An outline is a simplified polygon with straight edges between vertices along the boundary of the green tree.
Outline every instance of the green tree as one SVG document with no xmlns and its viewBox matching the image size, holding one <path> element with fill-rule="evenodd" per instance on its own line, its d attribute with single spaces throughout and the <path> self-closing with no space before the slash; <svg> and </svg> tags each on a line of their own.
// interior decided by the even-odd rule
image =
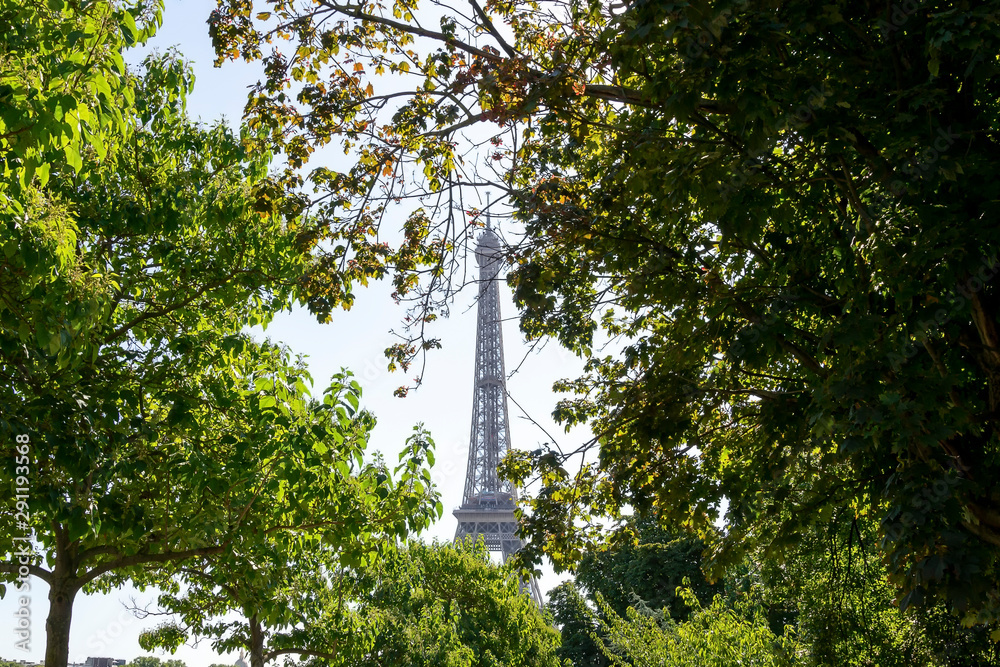
<svg viewBox="0 0 1000 667">
<path fill-rule="evenodd" d="M 522 592 L 515 572 L 509 567 L 492 564 L 483 545 L 429 545 L 411 542 L 392 557 L 361 573 L 360 590 L 373 592 L 357 600 L 358 628 L 369 628 L 368 650 L 345 659 L 343 664 L 354 666 L 395 665 L 467 667 L 506 666 L 560 666 L 556 653 L 559 645 L 558 635 L 527 594 Z"/>
<path fill-rule="evenodd" d="M 102 0 L 87 3 L 59 0 L 44 3 L 12 0 L 0 8 L 0 25 L 4 25 L 4 39 L 0 47 L 0 160 L 4 176 L 0 188 L 0 212 L 6 225 L 24 215 L 33 185 L 44 187 L 55 170 L 85 177 L 97 164 L 115 160 L 115 152 L 133 128 L 127 111 L 135 102 L 134 92 L 122 55 L 123 48 L 149 38 L 162 21 L 162 2 L 154 1 L 123 2 Z"/>
<path fill-rule="evenodd" d="M 886 569 L 875 549 L 877 526 L 867 517 L 850 517 L 840 511 L 828 525 L 812 527 L 802 535 L 798 543 L 778 561 L 753 552 L 744 568 L 734 568 L 732 585 L 736 588 L 758 586 L 761 592 L 760 600 L 774 632 L 780 633 L 786 625 L 794 629 L 795 635 L 807 652 L 808 665 L 877 665 L 884 667 L 915 665 L 995 665 L 1000 661 L 994 642 L 989 639 L 989 629 L 984 627 L 962 628 L 957 615 L 948 612 L 943 603 L 902 613 L 894 600 L 896 591 L 886 579 Z"/>
<path fill-rule="evenodd" d="M 548 171 L 535 188 L 516 193 L 529 238 L 513 277 L 529 335 L 553 335 L 589 356 L 594 328 L 628 341 L 621 356 L 590 356 L 585 377 L 560 386 L 578 395 L 556 409 L 566 423 L 590 422 L 601 456 L 575 476 L 556 452 L 521 461 L 544 479 L 528 528 L 538 546 L 572 561 L 579 518 L 596 538 L 604 527 L 589 516 L 612 515 L 627 505 L 709 533 L 725 507 L 726 530 L 716 561 L 737 563 L 745 546 L 764 543 L 774 552 L 796 543 L 805 526 L 827 523 L 837 508 L 872 509 L 882 522 L 880 546 L 904 607 L 944 599 L 972 623 L 994 621 L 998 544 L 995 496 L 988 486 L 997 449 L 996 398 L 996 295 L 991 173 L 997 168 L 993 95 L 997 75 L 978 53 L 993 50 L 993 3 L 920 8 L 892 19 L 875 7 L 841 1 L 818 13 L 807 2 L 668 5 L 639 2 L 617 17 L 602 16 L 606 46 L 586 49 L 598 27 L 575 38 L 583 53 L 607 54 L 616 82 L 641 92 L 642 100 L 629 108 L 603 107 L 579 119 L 584 140 L 570 140 L 553 118 L 534 172 Z M 703 37 L 711 48 L 702 58 L 686 54 Z M 905 63 L 890 72 L 878 63 Z"/>
<path fill-rule="evenodd" d="M 902 614 L 893 601 L 894 593 L 885 577 L 885 570 L 877 560 L 873 550 L 875 536 L 872 531 L 860 532 L 865 523 L 846 521 L 839 515 L 825 528 L 817 527 L 802 535 L 797 545 L 779 562 L 751 556 L 754 579 L 761 583 L 764 591 L 761 602 L 769 612 L 772 629 L 779 633 L 784 625 L 795 629 L 797 638 L 808 648 L 810 665 L 860 665 L 875 664 L 886 667 L 934 663 L 928 644 L 924 639 L 919 624 Z"/>
<path fill-rule="evenodd" d="M 951 667 L 975 667 L 981 665 L 1000 666 L 1000 652 L 996 640 L 992 638 L 988 627 L 977 626 L 970 628 L 964 627 L 955 616 L 943 604 L 919 610 L 916 615 L 916 623 L 935 661 L 939 664 Z"/>
<path fill-rule="evenodd" d="M 676 592 L 683 585 L 697 596 L 701 604 L 709 604 L 715 594 L 722 593 L 722 585 L 708 582 L 702 570 L 703 553 L 707 545 L 701 539 L 676 536 L 662 529 L 653 520 L 634 518 L 614 542 L 585 553 L 576 569 L 574 581 L 563 584 L 550 593 L 548 606 L 561 632 L 562 644 L 559 654 L 561 658 L 570 658 L 576 666 L 609 664 L 592 636 L 600 629 L 600 608 L 605 606 L 624 618 L 630 608 L 646 609 L 665 614 L 677 621 L 685 620 L 691 613 L 690 605 Z"/>
<path fill-rule="evenodd" d="M 375 567 L 385 558 L 393 558 L 394 539 L 425 527 L 431 517 L 440 518 L 441 507 L 424 463 L 433 463 L 433 442 L 421 427 L 417 427 L 400 456 L 401 464 L 392 472 L 379 459 L 355 472 L 350 478 L 333 478 L 335 495 L 345 501 L 330 514 L 325 506 L 312 509 L 312 518 L 298 521 L 314 531 L 325 523 L 333 525 L 348 524 L 355 527 L 355 534 L 329 531 L 303 535 L 278 533 L 271 540 L 240 539 L 224 554 L 180 564 L 173 572 L 184 593 L 176 587 L 158 597 L 159 611 L 134 610 L 141 616 L 168 614 L 179 618 L 139 637 L 143 649 L 162 648 L 172 651 L 189 638 L 211 640 L 213 649 L 220 653 L 236 651 L 248 654 L 250 667 L 261 667 L 279 657 L 289 655 L 318 658 L 330 664 L 339 664 L 344 655 L 359 651 L 354 645 L 366 646 L 365 633 L 352 616 L 349 606 L 365 593 L 345 581 L 344 570 Z M 373 489 L 378 500 L 366 506 L 352 504 L 355 497 Z M 321 506 L 330 502 L 330 496 L 313 495 L 312 504 Z M 399 477 L 399 486 L 393 486 L 393 473 Z M 378 533 L 378 526 L 391 527 Z"/>
<path fill-rule="evenodd" d="M 164 661 L 157 657 L 153 656 L 139 656 L 127 664 L 126 667 L 186 667 L 186 663 L 180 660 L 173 659 Z"/>
<path fill-rule="evenodd" d="M 362 283 L 369 277 L 392 276 L 395 300 L 411 298 L 418 308 L 406 321 L 410 338 L 387 349 L 393 367 L 407 368 L 415 356 L 441 345 L 428 331 L 428 325 L 447 309 L 447 297 L 463 273 L 456 254 L 468 246 L 469 228 L 482 224 L 480 212 L 463 190 L 488 184 L 507 194 L 520 187 L 525 155 L 533 155 L 533 127 L 522 136 L 519 120 L 544 116 L 549 108 L 575 114 L 578 86 L 584 99 L 628 102 L 629 93 L 603 83 L 589 83 L 551 63 L 557 32 L 574 22 L 570 16 L 545 29 L 545 21 L 557 19 L 544 8 L 472 1 L 470 12 L 456 9 L 455 18 L 408 0 L 370 7 L 320 0 L 269 0 L 255 10 L 241 0 L 219 0 L 208 21 L 219 64 L 237 58 L 264 63 L 265 77 L 250 92 L 244 116 L 260 149 L 282 151 L 287 159 L 285 182 L 312 186 L 313 215 L 322 222 L 314 230 L 334 248 L 350 248 L 356 257 L 342 277 Z M 321 316 L 329 311 L 329 300 L 352 299 L 339 280 L 329 280 L 322 272 L 329 263 L 313 267 L 309 308 Z M 316 150 L 334 141 L 356 160 L 341 172 L 320 164 L 306 175 L 302 170 Z M 407 202 L 407 218 L 400 233 L 383 227 L 388 209 L 399 202 Z M 474 125 L 485 134 L 469 152 L 460 132 Z M 493 21 L 507 23 L 517 38 L 517 44 L 507 42 Z"/>
<path fill-rule="evenodd" d="M 154 656 L 139 656 L 126 665 L 126 667 L 161 667 L 163 661 L 159 658 Z"/>
<path fill-rule="evenodd" d="M 182 101 L 192 82 L 189 70 L 174 57 L 147 60 L 144 77 L 126 75 L 118 85 L 131 90 L 136 103 L 118 108 L 129 131 L 104 156 L 97 150 L 98 131 L 85 133 L 84 168 L 75 168 L 65 151 L 52 158 L 47 180 L 37 176 L 4 202 L 0 265 L 0 423 L 5 480 L 26 491 L 8 495 L 0 515 L 3 579 L 27 590 L 32 575 L 48 583 L 50 608 L 46 624 L 46 665 L 66 665 L 73 603 L 79 591 L 106 590 L 129 579 L 138 586 L 169 581 L 170 566 L 191 559 L 223 555 L 242 542 L 315 538 L 350 543 L 369 535 L 402 536 L 425 523 L 434 507 L 432 492 L 368 472 L 362 458 L 374 417 L 359 409 L 360 387 L 345 375 L 336 377 L 320 401 L 310 396 L 306 368 L 278 346 L 254 341 L 242 332 L 248 325 L 265 324 L 303 292 L 299 280 L 313 261 L 313 241 L 302 235 L 302 201 L 268 177 L 269 154 L 248 151 L 239 137 L 223 125 L 206 128 L 187 120 Z M 98 2 L 75 14 L 75 2 L 63 10 L 85 22 L 112 15 L 113 6 Z M 72 61 L 88 41 L 57 28 Z M 45 560 L 40 563 L 23 537 L 31 529 Z M 48 14 L 36 23 L 49 32 L 62 14 Z M 45 124 L 26 121 L 18 137 L 30 135 Z M 108 19 L 100 30 L 121 29 Z"/>
<path fill-rule="evenodd" d="M 618 543 L 587 552 L 582 558 L 576 569 L 576 582 L 584 588 L 593 602 L 599 594 L 610 608 L 620 615 L 624 615 L 628 607 L 643 606 L 657 610 L 665 609 L 672 618 L 679 621 L 686 617 L 690 609 L 686 602 L 677 595 L 677 590 L 686 579 L 688 588 L 695 593 L 702 604 L 708 604 L 716 593 L 722 593 L 720 585 L 710 583 L 702 571 L 703 553 L 708 545 L 700 539 L 675 535 L 659 527 L 654 520 L 635 518 L 629 525 L 630 530 L 618 538 Z"/>
<path fill-rule="evenodd" d="M 635 665 L 697 665 L 701 667 L 729 667 L 734 664 L 758 667 L 776 667 L 788 665 L 805 664 L 800 660 L 801 649 L 794 636 L 788 633 L 775 635 L 769 627 L 756 595 L 741 596 L 732 606 L 717 595 L 709 606 L 703 607 L 690 589 L 681 589 L 680 594 L 693 609 L 689 620 L 678 623 L 666 615 L 645 615 L 632 608 L 628 609 L 626 618 L 621 616 L 605 605 L 601 611 L 607 619 L 601 623 L 605 639 L 598 639 L 599 644 L 613 665 L 624 667 Z"/>
<path fill-rule="evenodd" d="M 610 663 L 599 647 L 595 636 L 600 627 L 596 610 L 590 606 L 582 591 L 574 581 L 565 581 L 547 593 L 546 607 L 560 632 L 560 646 L 557 652 L 560 659 L 569 661 L 575 667 L 604 667 Z"/>
<path fill-rule="evenodd" d="M 996 593 L 1000 532 L 1000 500 L 992 487 L 997 458 L 1000 370 L 996 268 L 997 78 L 999 2 L 877 4 L 840 0 L 821 7 L 802 1 L 719 0 L 684 3 L 472 3 L 468 11 L 430 18 L 411 0 L 369 6 L 318 0 L 273 0 L 256 16 L 244 2 L 221 0 L 209 23 L 219 58 L 263 59 L 267 76 L 248 99 L 247 121 L 289 156 L 289 180 L 318 146 L 337 140 L 358 159 L 343 174 L 321 167 L 312 172 L 329 238 L 357 248 L 360 272 L 394 272 L 400 295 L 418 284 L 421 266 L 433 267 L 421 288 L 417 339 L 435 310 L 429 294 L 447 282 L 450 251 L 459 248 L 471 216 L 462 188 L 487 185 L 505 194 L 527 232 L 509 251 L 524 331 L 531 337 L 552 336 L 588 359 L 586 377 L 559 386 L 578 395 L 557 407 L 560 420 L 592 425 L 599 454 L 579 471 L 558 452 L 519 456 L 507 471 L 518 480 L 537 474 L 544 486 L 528 511 L 529 559 L 548 553 L 559 568 L 571 566 L 626 505 L 708 538 L 724 511 L 727 529 L 715 554 L 718 565 L 741 562 L 746 548 L 763 543 L 773 552 L 795 543 L 804 526 L 826 523 L 838 506 L 874 512 L 881 522 L 879 546 L 904 607 L 944 599 L 970 623 L 992 623 L 1000 606 Z M 397 248 L 379 246 L 376 239 L 387 205 L 424 193 L 447 203 L 413 215 Z M 596 329 L 623 341 L 622 354 L 599 356 L 592 348 Z M 462 156 L 461 131 L 483 126 L 482 151 Z M 403 362 L 422 348 L 414 343 L 392 350 Z"/>
</svg>

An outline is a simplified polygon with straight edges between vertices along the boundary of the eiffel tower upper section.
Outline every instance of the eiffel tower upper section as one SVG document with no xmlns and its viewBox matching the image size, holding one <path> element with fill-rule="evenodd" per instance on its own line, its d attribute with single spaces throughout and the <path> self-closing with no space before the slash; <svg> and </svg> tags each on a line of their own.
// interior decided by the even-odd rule
<svg viewBox="0 0 1000 667">
<path fill-rule="evenodd" d="M 514 513 L 518 490 L 509 482 L 501 479 L 496 468 L 511 447 L 499 296 L 499 280 L 501 243 L 488 220 L 486 229 L 479 237 L 476 251 L 479 273 L 478 317 L 472 424 L 467 474 L 462 505 L 453 512 L 458 520 L 456 540 L 482 537 L 489 551 L 500 552 L 504 562 L 522 546 Z M 532 578 L 522 582 L 522 587 L 540 607 L 543 599 L 536 581 Z"/>
<path fill-rule="evenodd" d="M 500 479 L 497 470 L 498 463 L 510 448 L 510 439 L 499 297 L 500 241 L 495 232 L 489 227 L 479 236 L 476 254 L 480 269 L 476 355 L 474 384 L 473 413 L 469 460 L 462 509 L 514 509 L 516 500 L 516 491 L 510 483 Z"/>
</svg>

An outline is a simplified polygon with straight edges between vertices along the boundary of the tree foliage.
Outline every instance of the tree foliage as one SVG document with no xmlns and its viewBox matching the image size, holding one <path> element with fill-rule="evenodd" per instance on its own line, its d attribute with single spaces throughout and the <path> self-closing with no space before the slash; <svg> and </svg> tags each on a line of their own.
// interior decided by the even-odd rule
<svg viewBox="0 0 1000 667">
<path fill-rule="evenodd" d="M 399 477 L 364 462 L 365 446 L 375 418 L 360 408 L 360 386 L 346 374 L 337 375 L 320 398 L 311 396 L 307 368 L 281 347 L 249 337 L 244 328 L 266 322 L 306 293 L 301 279 L 315 260 L 315 240 L 303 232 L 303 201 L 269 175 L 270 153 L 250 150 L 240 135 L 222 124 L 206 127 L 188 120 L 183 101 L 193 82 L 188 67 L 174 55 L 148 58 L 140 75 L 122 69 L 121 48 L 155 29 L 158 8 L 101 1 L 4 5 L 3 18 L 22 21 L 11 37 L 19 50 L 3 52 L 3 157 L 7 177 L 0 193 L 0 426 L 5 479 L 28 491 L 5 502 L 0 517 L 3 580 L 29 587 L 20 567 L 49 584 L 46 665 L 66 665 L 73 601 L 80 591 L 105 590 L 128 579 L 137 585 L 167 584 L 179 562 L 272 549 L 276 553 L 301 539 L 336 546 L 348 564 L 369 556 L 365 541 L 408 536 L 441 513 L 426 470 L 429 457 L 414 453 Z"/>
<path fill-rule="evenodd" d="M 0 156 L 3 167 L 3 182 L 0 186 L 0 207 L 6 224 L 24 215 L 33 186 L 44 187 L 55 170 L 84 177 L 98 164 L 115 160 L 116 149 L 132 130 L 128 111 L 135 103 L 135 96 L 121 52 L 128 46 L 148 40 L 162 20 L 162 2 L 155 1 L 130 3 L 101 1 L 85 3 L 61 0 L 43 3 L 13 0 L 0 9 L 0 25 L 4 25 L 4 39 L 0 47 Z"/>
<path fill-rule="evenodd" d="M 126 667 L 187 667 L 186 663 L 180 660 L 172 659 L 166 661 L 154 656 L 139 656 L 126 664 Z"/>
<path fill-rule="evenodd" d="M 345 655 L 351 655 L 368 646 L 366 630 L 350 609 L 369 592 L 358 588 L 349 573 L 374 568 L 386 558 L 396 558 L 394 540 L 424 528 L 432 518 L 440 518 L 441 505 L 431 483 L 427 463 L 433 464 L 434 443 L 422 428 L 417 426 L 400 457 L 401 463 L 391 472 L 381 460 L 365 465 L 350 476 L 334 479 L 335 493 L 346 502 L 331 504 L 331 498 L 312 493 L 308 515 L 287 527 L 308 529 L 287 534 L 280 532 L 266 540 L 242 537 L 222 555 L 180 563 L 172 571 L 183 592 L 176 587 L 158 596 L 159 611 L 135 610 L 140 616 L 165 615 L 175 618 L 140 636 L 142 647 L 175 650 L 185 641 L 209 639 L 216 653 L 246 652 L 251 667 L 260 667 L 280 657 L 319 658 L 327 664 L 342 664 Z M 370 501 L 367 506 L 353 502 L 359 495 Z"/>
<path fill-rule="evenodd" d="M 994 195 L 989 174 L 996 168 L 996 62 L 981 54 L 994 51 L 993 4 L 923 5 L 900 17 L 867 3 L 839 2 L 818 13 L 808 3 L 750 3 L 677 6 L 639 2 L 610 23 L 619 27 L 607 47 L 619 83 L 641 91 L 643 104 L 588 117 L 598 147 L 562 141 L 556 127 L 548 156 L 549 179 L 518 199 L 532 245 L 514 278 L 529 334 L 552 333 L 577 349 L 589 349 L 596 310 L 607 333 L 627 340 L 621 356 L 590 358 L 587 377 L 562 385 L 580 396 L 557 411 L 567 423 L 589 420 L 598 436 L 601 460 L 564 486 L 587 491 L 535 506 L 539 538 L 554 552 L 564 550 L 546 521 L 569 527 L 576 511 L 611 513 L 626 503 L 705 531 L 728 504 L 721 560 L 737 558 L 741 546 L 761 542 L 777 550 L 796 541 L 803 526 L 826 522 L 838 506 L 882 519 L 882 548 L 904 608 L 928 597 L 947 600 L 974 622 L 991 622 L 996 608 L 996 501 L 989 482 L 996 455 L 996 339 Z M 559 460 L 535 460 L 550 487 L 562 487 Z M 686 51 L 704 29 L 709 43 L 697 58 Z"/>
<path fill-rule="evenodd" d="M 630 604 L 615 608 L 599 593 L 578 587 L 583 573 L 549 594 L 549 606 L 563 636 L 560 657 L 572 659 L 575 665 L 606 665 L 615 652 L 607 650 L 617 641 L 606 632 L 617 623 L 630 638 L 627 651 L 619 642 L 619 656 L 626 659 L 643 657 L 639 649 L 644 641 L 653 646 L 657 639 L 644 639 L 643 628 L 651 632 L 650 619 L 661 619 L 658 624 L 668 637 L 697 636 L 699 632 L 714 633 L 695 617 L 711 606 L 742 619 L 765 624 L 772 635 L 794 637 L 794 656 L 774 654 L 770 657 L 779 661 L 794 657 L 795 665 L 878 665 L 882 667 L 920 665 L 943 667 L 997 664 L 1000 659 L 987 627 L 963 628 L 957 615 L 948 611 L 944 604 L 901 612 L 893 600 L 895 593 L 875 548 L 877 534 L 875 522 L 854 519 L 843 510 L 827 526 L 814 526 L 802 534 L 797 544 L 777 558 L 765 556 L 763 546 L 751 552 L 744 562 L 729 568 L 717 588 L 721 597 L 713 602 L 711 595 L 697 594 L 686 581 L 669 607 L 663 602 L 649 604 L 636 594 Z M 622 566 L 631 561 L 639 571 L 649 562 L 627 544 L 622 547 L 604 547 L 599 553 L 605 560 L 620 564 L 608 574 L 630 570 Z M 667 573 L 689 564 L 682 549 L 659 562 Z M 728 648 L 705 647 L 703 660 L 735 660 Z M 685 665 L 693 649 L 675 645 L 671 659 Z M 664 644 L 633 664 L 642 664 L 669 649 Z M 612 575 L 602 588 L 615 594 L 619 589 Z M 697 608 L 688 606 L 694 594 L 699 599 Z M 594 562 L 589 553 L 582 562 Z M 734 648 L 739 639 L 731 637 Z"/>
<path fill-rule="evenodd" d="M 752 554 L 743 568 L 734 568 L 730 578 L 730 587 L 739 588 L 756 583 L 761 591 L 760 601 L 774 632 L 788 625 L 806 651 L 807 664 L 904 666 L 918 664 L 948 666 L 998 664 L 1000 657 L 986 627 L 963 628 L 959 617 L 941 604 L 901 612 L 893 600 L 896 592 L 886 576 L 886 568 L 876 552 L 877 534 L 875 522 L 853 519 L 841 511 L 827 526 L 815 526 L 803 533 L 797 545 L 779 561 Z"/>
<path fill-rule="evenodd" d="M 219 63 L 237 58 L 263 62 L 265 76 L 250 93 L 244 117 L 263 148 L 281 149 L 288 159 L 285 181 L 310 187 L 317 235 L 353 257 L 344 276 L 350 283 L 391 276 L 397 299 L 414 298 L 417 310 L 407 321 L 411 337 L 386 351 L 395 365 L 406 368 L 418 354 L 439 345 L 426 328 L 447 307 L 447 299 L 462 276 L 458 255 L 470 240 L 469 226 L 481 224 L 477 199 L 466 200 L 466 188 L 493 183 L 506 192 L 513 192 L 527 176 L 525 157 L 534 153 L 536 128 L 521 131 L 516 122 L 552 108 L 571 114 L 578 103 L 570 92 L 583 85 L 587 98 L 626 100 L 610 85 L 581 83 L 576 73 L 553 66 L 552 49 L 559 39 L 537 29 L 553 19 L 553 33 L 569 25 L 540 6 L 472 2 L 447 16 L 414 2 L 360 4 L 322 0 L 272 0 L 257 8 L 242 0 L 220 0 L 208 21 Z M 339 278 L 331 280 L 322 272 L 339 261 L 336 257 L 312 271 L 310 284 L 317 287 L 309 307 L 322 316 L 331 306 L 354 298 Z M 336 143 L 353 160 L 343 171 L 319 164 L 306 174 L 303 169 L 318 148 Z M 386 228 L 387 210 L 404 201 L 410 210 L 401 230 Z M 481 133 L 485 124 L 498 124 L 476 138 L 475 159 L 461 136 L 466 127 Z M 506 23 L 514 29 L 517 43 L 507 43 L 497 26 Z"/>
<path fill-rule="evenodd" d="M 624 618 L 605 605 L 601 610 L 606 619 L 600 623 L 606 639 L 598 638 L 597 643 L 616 667 L 629 667 L 636 665 L 727 667 L 731 665 L 748 665 L 756 667 L 774 667 L 801 664 L 801 649 L 793 634 L 786 632 L 777 636 L 772 632 L 761 607 L 753 595 L 743 596 L 731 606 L 720 596 L 716 596 L 708 607 L 703 607 L 691 590 L 681 588 L 679 593 L 693 609 L 689 620 L 677 623 L 665 615 L 645 615 L 631 607 Z"/>
<path fill-rule="evenodd" d="M 522 592 L 517 575 L 509 566 L 499 566 L 490 562 L 489 554 L 481 544 L 435 545 L 411 543 L 391 557 L 362 573 L 358 585 L 372 593 L 357 600 L 358 626 L 369 631 L 369 649 L 346 660 L 343 664 L 360 667 L 371 665 L 395 665 L 467 667 L 536 666 L 557 667 L 562 663 L 555 654 L 560 642 L 558 635 L 527 594 Z"/>
<path fill-rule="evenodd" d="M 645 606 L 652 609 L 663 610 L 675 620 L 681 620 L 688 615 L 690 608 L 686 601 L 677 595 L 677 590 L 687 581 L 686 587 L 697 596 L 701 604 L 708 604 L 715 594 L 722 592 L 719 584 L 709 582 L 703 572 L 703 553 L 707 545 L 701 539 L 673 534 L 660 528 L 654 520 L 635 518 L 630 524 L 632 539 L 587 552 L 575 570 L 575 581 L 585 589 L 593 602 L 599 594 L 606 605 L 620 615 L 625 615 L 628 607 Z"/>
<path fill-rule="evenodd" d="M 372 272 L 395 270 L 401 292 L 414 286 L 421 261 L 435 269 L 426 291 L 449 266 L 441 257 L 462 239 L 463 184 L 501 189 L 525 226 L 525 237 L 509 249 L 526 334 L 553 337 L 588 358 L 587 376 L 560 386 L 578 395 L 556 410 L 566 424 L 590 423 L 600 455 L 576 474 L 558 451 L 515 460 L 508 471 L 518 480 L 537 473 L 544 483 L 527 522 L 536 560 L 544 549 L 560 567 L 570 566 L 624 505 L 707 534 L 724 510 L 728 529 L 717 550 L 718 563 L 739 562 L 747 545 L 789 546 L 805 525 L 826 521 L 842 505 L 881 520 L 881 544 L 904 607 L 940 598 L 965 614 L 967 623 L 994 621 L 1000 524 L 995 478 L 1000 367 L 995 284 L 997 132 L 997 2 L 881 4 L 843 0 L 822 6 L 800 1 L 630 2 L 471 2 L 441 18 L 410 1 L 358 4 L 325 0 L 273 0 L 255 17 L 248 3 L 223 0 L 209 21 L 219 58 L 263 59 L 267 75 L 248 100 L 248 122 L 267 129 L 296 169 L 317 147 L 338 139 L 356 160 L 342 174 L 320 166 L 308 175 L 324 203 L 330 236 L 368 249 L 389 203 L 438 195 L 441 208 L 418 214 L 398 248 L 364 255 Z M 591 349 L 596 329 L 622 341 L 621 353 L 602 357 Z M 463 131 L 471 141 L 481 148 L 464 159 Z"/>
<path fill-rule="evenodd" d="M 610 664 L 608 659 L 598 646 L 596 637 L 600 627 L 596 612 L 575 581 L 566 581 L 549 591 L 546 597 L 546 608 L 553 618 L 555 625 L 560 630 L 560 646 L 557 653 L 561 659 L 569 661 L 575 667 L 605 667 Z"/>
<path fill-rule="evenodd" d="M 682 586 L 703 605 L 710 603 L 715 595 L 724 592 L 720 582 L 710 583 L 703 572 L 703 553 L 707 544 L 696 538 L 672 534 L 660 528 L 654 520 L 634 518 L 629 524 L 629 540 L 622 534 L 616 543 L 586 552 L 577 567 L 573 581 L 565 582 L 549 593 L 547 606 L 560 630 L 562 642 L 559 652 L 560 658 L 569 659 L 578 667 L 586 665 L 602 666 L 609 664 L 607 657 L 597 644 L 597 637 L 605 638 L 601 633 L 601 609 L 608 608 L 621 618 L 627 617 L 630 609 L 650 610 L 680 622 L 686 620 L 692 612 L 686 598 L 677 593 Z"/>
</svg>

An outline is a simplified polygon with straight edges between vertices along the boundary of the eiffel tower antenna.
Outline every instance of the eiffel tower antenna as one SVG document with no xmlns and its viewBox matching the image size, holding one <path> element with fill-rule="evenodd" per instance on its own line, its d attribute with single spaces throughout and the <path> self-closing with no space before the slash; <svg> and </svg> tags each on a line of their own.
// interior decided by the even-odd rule
<svg viewBox="0 0 1000 667">
<path fill-rule="evenodd" d="M 514 513 L 518 492 L 510 482 L 500 479 L 497 468 L 499 462 L 510 449 L 510 434 L 499 298 L 499 282 L 501 241 L 492 228 L 488 193 L 486 228 L 478 238 L 476 256 L 479 267 L 479 293 L 473 409 L 468 465 L 462 506 L 454 511 L 458 524 L 455 541 L 471 536 L 476 541 L 481 535 L 489 551 L 500 552 L 504 562 L 522 546 Z M 543 600 L 537 582 L 532 578 L 522 582 L 522 589 L 529 593 L 540 607 Z"/>
</svg>

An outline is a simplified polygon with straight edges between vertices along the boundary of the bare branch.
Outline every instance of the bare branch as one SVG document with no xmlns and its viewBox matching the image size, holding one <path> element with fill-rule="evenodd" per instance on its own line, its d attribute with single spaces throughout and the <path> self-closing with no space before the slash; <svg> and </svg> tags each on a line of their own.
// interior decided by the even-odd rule
<svg viewBox="0 0 1000 667">
<path fill-rule="evenodd" d="M 484 25 L 490 33 L 497 41 L 506 53 L 512 58 L 518 57 L 518 52 L 500 35 L 492 21 L 476 0 L 468 0 L 482 21 Z"/>
<path fill-rule="evenodd" d="M 327 1 L 322 1 L 323 5 L 333 10 L 358 20 L 383 25 L 412 35 L 429 38 L 446 44 L 494 62 L 502 61 L 502 57 L 451 37 L 441 32 L 433 31 L 361 11 L 358 7 L 342 5 Z"/>
</svg>

